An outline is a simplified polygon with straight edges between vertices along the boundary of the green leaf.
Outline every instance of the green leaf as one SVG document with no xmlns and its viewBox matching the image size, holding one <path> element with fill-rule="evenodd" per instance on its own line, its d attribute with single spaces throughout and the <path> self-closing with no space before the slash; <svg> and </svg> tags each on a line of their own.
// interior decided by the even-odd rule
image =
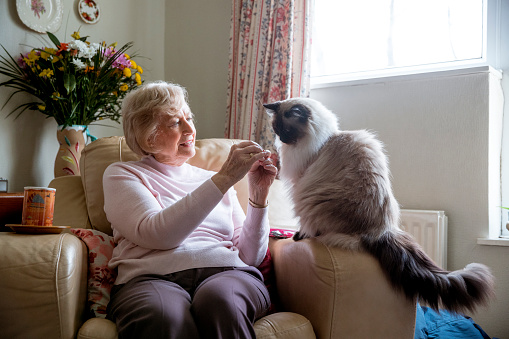
<svg viewBox="0 0 509 339">
<path fill-rule="evenodd" d="M 47 34 L 50 39 L 55 45 L 57 47 L 61 46 L 60 45 L 60 42 L 56 36 L 50 32 L 47 32 Z"/>
<path fill-rule="evenodd" d="M 64 86 L 67 92 L 67 94 L 71 93 L 75 88 L 76 87 L 76 83 L 75 76 L 72 74 L 66 73 L 63 75 L 64 81 Z"/>
</svg>

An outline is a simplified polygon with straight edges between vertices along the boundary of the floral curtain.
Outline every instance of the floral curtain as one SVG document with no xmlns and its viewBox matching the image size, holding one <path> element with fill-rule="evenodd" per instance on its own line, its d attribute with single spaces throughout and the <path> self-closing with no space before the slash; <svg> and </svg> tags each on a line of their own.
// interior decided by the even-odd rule
<svg viewBox="0 0 509 339">
<path fill-rule="evenodd" d="M 256 141 L 267 149 L 273 149 L 274 135 L 271 126 L 271 120 L 264 110 L 263 104 L 300 96 L 309 96 L 309 59 L 311 39 L 310 10 L 312 6 L 312 0 L 233 0 L 231 29 L 227 113 L 225 138 L 248 139 Z"/>
</svg>

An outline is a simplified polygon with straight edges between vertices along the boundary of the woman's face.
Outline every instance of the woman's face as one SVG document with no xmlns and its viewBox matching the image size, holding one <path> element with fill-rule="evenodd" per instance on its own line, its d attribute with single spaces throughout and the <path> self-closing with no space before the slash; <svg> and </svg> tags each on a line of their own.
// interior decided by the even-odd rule
<svg viewBox="0 0 509 339">
<path fill-rule="evenodd" d="M 153 155 L 159 162 L 174 166 L 182 166 L 187 160 L 195 155 L 195 144 L 196 130 L 193 121 L 193 115 L 187 105 L 174 115 L 165 115 L 161 117 L 156 136 L 154 140 L 154 145 L 162 151 Z"/>
</svg>

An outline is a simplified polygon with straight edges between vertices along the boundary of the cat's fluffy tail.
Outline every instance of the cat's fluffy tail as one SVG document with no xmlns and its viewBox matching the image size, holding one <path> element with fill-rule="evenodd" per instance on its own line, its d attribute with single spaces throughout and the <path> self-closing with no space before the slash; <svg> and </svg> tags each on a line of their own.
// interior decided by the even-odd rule
<svg viewBox="0 0 509 339">
<path fill-rule="evenodd" d="M 362 246 L 377 258 L 390 280 L 393 286 L 403 291 L 408 298 L 413 299 L 417 297 L 433 309 L 443 308 L 453 312 L 462 313 L 473 310 L 479 306 L 486 306 L 490 298 L 494 296 L 494 279 L 488 267 L 481 264 L 469 264 L 462 270 L 450 272 L 440 268 L 429 258 L 415 241 L 407 233 L 399 232 L 387 232 L 379 238 L 375 240 L 366 236 L 361 238 Z"/>
</svg>

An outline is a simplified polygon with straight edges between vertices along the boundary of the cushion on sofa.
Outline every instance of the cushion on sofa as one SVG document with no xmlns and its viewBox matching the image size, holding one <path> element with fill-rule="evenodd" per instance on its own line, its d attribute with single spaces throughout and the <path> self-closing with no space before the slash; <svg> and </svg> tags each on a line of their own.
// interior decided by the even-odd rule
<svg viewBox="0 0 509 339">
<path fill-rule="evenodd" d="M 53 179 L 48 186 L 56 189 L 55 200 L 53 225 L 58 226 L 70 226 L 74 228 L 91 228 L 88 216 L 83 185 L 80 176 L 75 176 L 68 175 L 59 177 Z"/>
<path fill-rule="evenodd" d="M 112 236 L 111 226 L 106 217 L 104 210 L 104 202 L 102 178 L 105 170 L 110 164 L 119 161 L 132 161 L 139 160 L 140 157 L 127 147 L 124 137 L 116 137 L 101 138 L 91 143 L 84 148 L 81 155 L 80 166 L 81 178 L 83 185 L 89 217 L 92 228 L 103 232 Z"/>
<path fill-rule="evenodd" d="M 105 318 L 107 313 L 106 310 L 110 297 L 111 290 L 115 282 L 117 271 L 108 267 L 108 264 L 111 259 L 115 244 L 112 237 L 100 231 L 88 229 L 75 229 L 70 231 L 79 238 L 86 244 L 88 251 L 88 266 L 87 289 L 87 295 L 88 305 L 91 317 Z"/>
</svg>

